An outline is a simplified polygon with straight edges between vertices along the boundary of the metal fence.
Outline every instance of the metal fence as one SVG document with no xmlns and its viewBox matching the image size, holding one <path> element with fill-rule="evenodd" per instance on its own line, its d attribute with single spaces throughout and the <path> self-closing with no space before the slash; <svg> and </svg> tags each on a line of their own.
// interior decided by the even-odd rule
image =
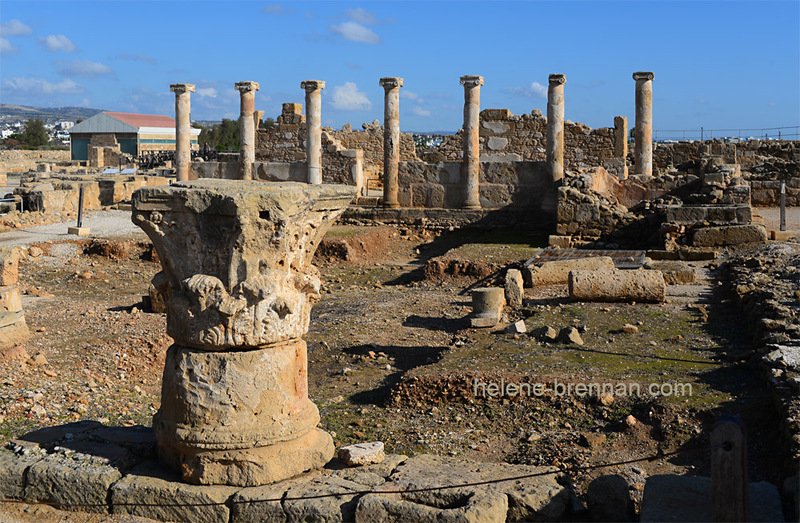
<svg viewBox="0 0 800 523">
<path fill-rule="evenodd" d="M 800 140 L 800 126 L 786 126 L 782 127 L 756 128 L 726 129 L 706 129 L 702 127 L 698 129 L 670 130 L 653 130 L 653 139 L 658 142 L 671 141 L 705 141 L 717 139 L 735 143 L 753 139 L 768 140 Z"/>
</svg>

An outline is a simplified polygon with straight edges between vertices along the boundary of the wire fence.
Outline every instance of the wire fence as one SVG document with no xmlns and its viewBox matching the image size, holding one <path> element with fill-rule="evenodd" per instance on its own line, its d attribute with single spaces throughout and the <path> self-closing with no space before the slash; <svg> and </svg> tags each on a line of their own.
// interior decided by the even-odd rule
<svg viewBox="0 0 800 523">
<path fill-rule="evenodd" d="M 766 140 L 800 140 L 800 126 L 785 126 L 781 127 L 725 129 L 706 129 L 702 127 L 698 129 L 688 129 L 676 130 L 662 129 L 653 131 L 653 139 L 658 142 L 681 141 L 700 141 L 721 140 L 732 143 L 748 141 L 753 139 Z"/>
</svg>

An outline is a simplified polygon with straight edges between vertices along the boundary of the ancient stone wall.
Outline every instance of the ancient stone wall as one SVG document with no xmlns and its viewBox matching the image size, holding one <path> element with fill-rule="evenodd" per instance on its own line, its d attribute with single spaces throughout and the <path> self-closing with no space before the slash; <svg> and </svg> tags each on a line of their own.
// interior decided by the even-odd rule
<svg viewBox="0 0 800 523">
<path fill-rule="evenodd" d="M 70 150 L 38 150 L 34 151 L 20 150 L 0 150 L 0 172 L 24 172 L 36 170 L 38 162 L 45 162 L 57 163 L 70 161 Z"/>
<path fill-rule="evenodd" d="M 485 109 L 480 114 L 480 148 L 482 160 L 519 161 L 546 161 L 546 133 L 547 120 L 537 108 L 529 114 L 514 115 L 507 109 Z M 566 145 L 564 153 L 565 168 L 573 170 L 591 166 L 602 166 L 616 176 L 625 165 L 624 158 L 616 158 L 614 144 L 614 128 L 593 129 L 583 124 L 566 121 L 564 130 Z M 458 160 L 462 157 L 463 130 L 453 135 L 446 136 L 438 151 L 430 155 L 430 159 Z"/>
</svg>

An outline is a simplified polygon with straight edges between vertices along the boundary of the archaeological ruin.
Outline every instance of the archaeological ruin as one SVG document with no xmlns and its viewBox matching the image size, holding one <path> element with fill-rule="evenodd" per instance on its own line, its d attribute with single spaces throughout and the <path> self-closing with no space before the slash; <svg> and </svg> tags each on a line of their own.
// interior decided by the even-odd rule
<svg viewBox="0 0 800 523">
<path fill-rule="evenodd" d="M 401 77 L 380 77 L 372 88 L 383 88 L 384 116 L 357 129 L 322 126 L 324 80 L 303 80 L 304 103 L 285 102 L 273 128 L 260 128 L 259 81 L 238 81 L 240 150 L 205 161 L 192 154 L 191 83 L 170 84 L 175 101 L 175 152 L 168 167 L 102 174 L 73 161 L 48 161 L 21 175 L 14 193 L 25 210 L 11 209 L 6 219 L 75 220 L 79 192 L 84 210 L 125 212 L 145 234 L 107 242 L 101 238 L 30 244 L 22 249 L 0 248 L 0 377 L 14 391 L 0 411 L 16 431 L 0 452 L 0 497 L 68 510 L 140 516 L 165 521 L 629 521 L 698 520 L 742 516 L 768 521 L 796 518 L 800 423 L 800 234 L 762 208 L 800 206 L 800 147 L 791 140 L 657 142 L 653 139 L 654 72 L 638 71 L 631 86 L 635 109 L 632 145 L 626 116 L 609 114 L 610 127 L 595 129 L 569 119 L 569 85 L 565 74 L 549 74 L 546 110 L 514 115 L 508 109 L 480 108 L 484 76 L 463 75 L 463 126 L 436 146 L 420 147 L 402 127 Z M 81 371 L 60 394 L 64 405 L 103 387 L 127 398 L 124 417 L 90 417 L 101 406 L 87 400 L 58 418 L 31 382 L 59 377 L 46 361 L 63 357 L 52 340 L 97 328 L 94 338 L 69 345 Z M 72 302 L 101 304 L 78 314 Z M 693 392 L 683 397 L 673 391 L 687 385 Z"/>
</svg>

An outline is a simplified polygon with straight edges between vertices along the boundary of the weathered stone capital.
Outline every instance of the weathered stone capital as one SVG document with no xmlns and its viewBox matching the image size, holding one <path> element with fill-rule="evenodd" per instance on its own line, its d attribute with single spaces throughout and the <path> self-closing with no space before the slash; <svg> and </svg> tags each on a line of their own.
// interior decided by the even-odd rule
<svg viewBox="0 0 800 523">
<path fill-rule="evenodd" d="M 321 90 L 325 88 L 326 82 L 318 80 L 306 80 L 301 82 L 301 88 L 305 90 L 308 94 L 314 91 Z"/>
<path fill-rule="evenodd" d="M 484 77 L 477 75 L 467 75 L 460 77 L 460 83 L 466 87 L 476 87 L 484 85 Z"/>
<path fill-rule="evenodd" d="M 639 72 L 634 72 L 632 76 L 633 76 L 633 79 L 637 81 L 642 80 L 647 80 L 651 81 L 654 80 L 654 73 L 652 72 L 641 71 Z"/>
<path fill-rule="evenodd" d="M 195 92 L 195 85 L 186 83 L 181 83 L 177 84 L 170 84 L 170 91 L 177 94 L 181 94 Z"/>
<path fill-rule="evenodd" d="M 248 81 L 241 82 L 235 82 L 235 89 L 240 91 L 242 93 L 253 91 L 260 91 L 260 85 L 258 82 Z"/>
<path fill-rule="evenodd" d="M 399 77 L 384 77 L 379 80 L 379 83 L 386 91 L 398 88 L 403 86 L 404 79 Z"/>
<path fill-rule="evenodd" d="M 550 74 L 549 77 L 549 84 L 552 85 L 562 85 L 566 83 L 566 76 L 563 74 Z"/>
</svg>

